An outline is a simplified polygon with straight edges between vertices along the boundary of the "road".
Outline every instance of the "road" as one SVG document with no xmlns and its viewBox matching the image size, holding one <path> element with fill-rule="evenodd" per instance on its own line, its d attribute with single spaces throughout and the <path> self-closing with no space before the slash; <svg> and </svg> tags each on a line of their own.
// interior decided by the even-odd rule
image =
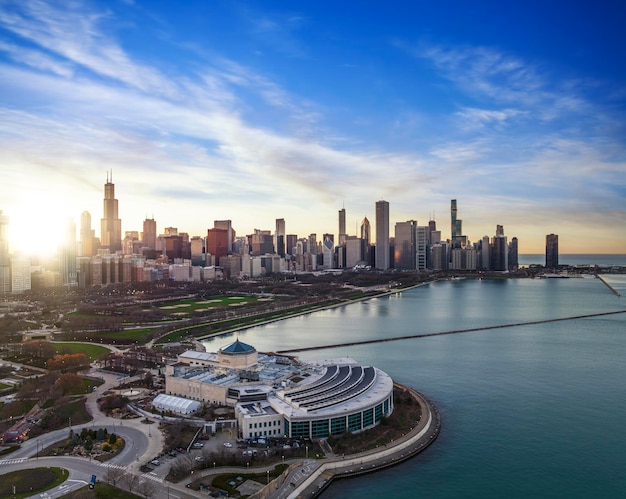
<svg viewBox="0 0 626 499">
<path fill-rule="evenodd" d="M 91 375 L 104 378 L 104 384 L 87 396 L 86 406 L 94 421 L 80 425 L 72 425 L 71 429 L 78 433 L 84 428 L 104 428 L 122 437 L 125 442 L 125 447 L 118 455 L 105 463 L 101 463 L 87 458 L 59 456 L 53 457 L 38 457 L 40 450 L 68 437 L 70 426 L 57 430 L 23 442 L 19 449 L 0 461 L 0 475 L 16 470 L 55 466 L 69 470 L 69 477 L 64 483 L 44 494 L 37 494 L 31 497 L 39 499 L 43 497 L 50 499 L 60 497 L 89 483 L 93 474 L 99 480 L 104 481 L 108 467 L 115 467 L 121 469 L 127 474 L 132 474 L 139 477 L 138 483 L 142 481 L 154 482 L 154 490 L 149 494 L 152 499 L 182 499 L 207 496 L 186 488 L 183 484 L 177 485 L 164 482 L 163 478 L 152 472 L 144 473 L 140 471 L 141 465 L 153 459 L 161 453 L 164 439 L 156 424 L 145 424 L 141 422 L 142 418 L 121 420 L 101 414 L 97 406 L 97 400 L 101 393 L 119 383 L 118 376 L 94 371 Z"/>
</svg>

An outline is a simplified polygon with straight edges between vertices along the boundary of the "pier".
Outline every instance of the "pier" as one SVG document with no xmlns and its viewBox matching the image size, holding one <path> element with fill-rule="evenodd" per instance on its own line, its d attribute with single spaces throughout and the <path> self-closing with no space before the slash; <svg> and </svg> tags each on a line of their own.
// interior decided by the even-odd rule
<svg viewBox="0 0 626 499">
<path fill-rule="evenodd" d="M 599 275 L 595 276 L 617 296 L 620 297 L 621 295 L 618 291 L 609 284 L 601 275 Z"/>
<path fill-rule="evenodd" d="M 292 353 L 343 347 L 405 340 L 447 335 L 499 329 L 548 323 L 598 317 L 620 314 L 626 313 L 626 310 L 614 311 L 558 318 L 541 320 L 480 327 L 441 332 L 417 334 L 411 335 L 369 340 L 340 343 L 328 345 L 316 346 L 285 350 L 278 351 L 279 354 Z"/>
</svg>

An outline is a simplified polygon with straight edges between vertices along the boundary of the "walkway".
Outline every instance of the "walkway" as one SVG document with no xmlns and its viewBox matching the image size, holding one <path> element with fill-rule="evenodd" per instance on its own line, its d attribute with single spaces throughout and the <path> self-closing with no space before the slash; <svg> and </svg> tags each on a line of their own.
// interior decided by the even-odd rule
<svg viewBox="0 0 626 499">
<path fill-rule="evenodd" d="M 402 437 L 383 447 L 344 457 L 338 456 L 317 461 L 313 460 L 306 461 L 291 469 L 287 476 L 274 492 L 261 491 L 252 498 L 291 499 L 316 497 L 336 478 L 352 476 L 367 473 L 395 465 L 410 458 L 428 447 L 437 437 L 441 428 L 440 416 L 435 406 L 417 391 L 404 386 L 415 397 L 422 409 L 422 416 L 418 424 Z"/>
</svg>

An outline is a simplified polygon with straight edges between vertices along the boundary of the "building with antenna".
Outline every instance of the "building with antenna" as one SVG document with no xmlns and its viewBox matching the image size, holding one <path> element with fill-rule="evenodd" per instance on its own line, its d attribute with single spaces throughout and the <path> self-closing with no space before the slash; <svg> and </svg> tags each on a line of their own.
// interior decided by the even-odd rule
<svg viewBox="0 0 626 499">
<path fill-rule="evenodd" d="M 112 181 L 112 172 L 107 172 L 107 181 L 104 187 L 103 214 L 101 221 L 101 246 L 108 249 L 112 253 L 122 250 L 122 237 L 121 220 L 118 215 L 118 201 L 115 197 L 115 187 Z"/>
</svg>

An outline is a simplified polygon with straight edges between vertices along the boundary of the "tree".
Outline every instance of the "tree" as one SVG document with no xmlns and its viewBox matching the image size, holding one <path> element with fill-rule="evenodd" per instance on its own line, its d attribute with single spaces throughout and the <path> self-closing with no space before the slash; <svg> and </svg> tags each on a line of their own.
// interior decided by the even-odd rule
<svg viewBox="0 0 626 499">
<path fill-rule="evenodd" d="M 129 473 L 124 476 L 124 481 L 127 489 L 132 493 L 133 489 L 137 486 L 139 480 L 138 476 L 132 473 Z"/>
<path fill-rule="evenodd" d="M 83 378 L 74 374 L 69 373 L 65 374 L 62 374 L 57 381 L 58 388 L 61 395 L 75 394 L 79 394 L 83 392 Z"/>
<path fill-rule="evenodd" d="M 107 482 L 116 487 L 117 482 L 121 480 L 125 476 L 125 472 L 123 469 L 115 467 L 108 467 L 104 477 Z"/>
<path fill-rule="evenodd" d="M 137 489 L 137 491 L 147 499 L 147 498 L 152 496 L 156 489 L 156 484 L 150 480 L 146 479 L 139 482 Z"/>
</svg>

